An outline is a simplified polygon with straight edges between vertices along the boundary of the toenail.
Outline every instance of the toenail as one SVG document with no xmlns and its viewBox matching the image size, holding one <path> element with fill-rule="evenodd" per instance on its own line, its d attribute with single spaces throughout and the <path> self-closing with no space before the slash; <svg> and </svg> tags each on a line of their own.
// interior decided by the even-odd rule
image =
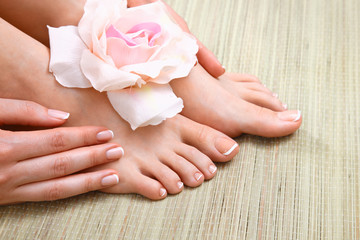
<svg viewBox="0 0 360 240">
<path fill-rule="evenodd" d="M 178 188 L 181 189 L 183 188 L 184 184 L 183 182 L 179 181 L 177 184 Z"/>
<path fill-rule="evenodd" d="M 288 105 L 287 104 L 283 104 L 283 107 L 286 111 L 288 109 Z"/>
<path fill-rule="evenodd" d="M 122 147 L 116 147 L 118 148 L 114 148 L 107 151 L 106 154 L 107 159 L 111 160 L 115 160 L 120 158 L 124 155 L 124 151 Z"/>
<path fill-rule="evenodd" d="M 166 189 L 162 188 L 160 188 L 160 196 L 163 197 L 165 196 L 167 192 Z"/>
<path fill-rule="evenodd" d="M 276 93 L 271 94 L 274 96 L 272 97 L 278 98 L 278 94 Z"/>
<path fill-rule="evenodd" d="M 195 173 L 195 175 L 194 175 L 196 180 L 198 181 L 204 176 L 200 173 Z"/>
<path fill-rule="evenodd" d="M 291 111 L 281 112 L 278 113 L 278 118 L 281 120 L 286 121 L 290 121 L 297 122 L 301 117 L 301 111 L 299 110 L 295 111 Z"/>
<path fill-rule="evenodd" d="M 209 168 L 210 173 L 213 174 L 216 172 L 217 168 L 215 165 L 210 165 Z"/>
<path fill-rule="evenodd" d="M 226 156 L 230 155 L 236 148 L 238 145 L 235 141 L 229 138 L 227 138 L 221 137 L 223 138 L 218 138 L 215 143 L 215 146 L 220 153 Z"/>
<path fill-rule="evenodd" d="M 116 174 L 112 174 L 112 175 L 104 177 L 101 182 L 102 186 L 111 186 L 119 183 L 119 178 Z"/>
<path fill-rule="evenodd" d="M 100 141 L 107 141 L 111 140 L 114 136 L 114 133 L 110 130 L 104 130 L 106 131 L 99 132 L 96 136 L 97 140 Z"/>
</svg>

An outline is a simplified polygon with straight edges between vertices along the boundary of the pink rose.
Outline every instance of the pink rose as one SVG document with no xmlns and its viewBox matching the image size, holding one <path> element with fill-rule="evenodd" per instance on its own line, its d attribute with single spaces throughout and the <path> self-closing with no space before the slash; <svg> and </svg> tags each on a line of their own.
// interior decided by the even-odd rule
<svg viewBox="0 0 360 240">
<path fill-rule="evenodd" d="M 181 111 L 183 107 L 182 100 L 176 97 L 168 83 L 173 79 L 187 76 L 197 60 L 196 55 L 198 47 L 194 38 L 180 29 L 170 18 L 165 7 L 160 1 L 154 3 L 128 9 L 126 0 L 88 0 L 84 8 L 84 14 L 77 27 L 73 26 L 68 26 L 57 28 L 49 28 L 51 50 L 50 71 L 53 72 L 58 82 L 66 87 L 76 87 L 85 88 L 92 87 L 99 91 L 107 91 L 109 99 L 116 111 L 126 120 L 130 123 L 133 129 L 148 125 L 156 125 L 167 118 L 172 117 Z"/>
</svg>

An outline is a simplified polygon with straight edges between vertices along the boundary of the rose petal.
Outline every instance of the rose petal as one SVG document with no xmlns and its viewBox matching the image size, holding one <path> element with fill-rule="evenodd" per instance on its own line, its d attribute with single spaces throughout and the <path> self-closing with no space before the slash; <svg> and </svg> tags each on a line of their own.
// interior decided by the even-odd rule
<svg viewBox="0 0 360 240">
<path fill-rule="evenodd" d="M 132 86 L 136 84 L 143 84 L 144 82 L 138 75 L 123 71 L 119 70 L 114 66 L 108 64 L 93 54 L 89 50 L 85 50 L 82 55 L 80 63 L 81 69 L 83 73 L 89 80 L 94 88 L 100 92 L 105 91 L 120 89 Z"/>
<path fill-rule="evenodd" d="M 161 85 L 149 83 L 140 88 L 137 87 L 115 91 L 108 91 L 108 97 L 115 110 L 117 111 L 122 118 L 130 123 L 132 129 L 134 130 L 139 127 L 150 125 L 158 125 L 165 119 L 173 117 L 183 109 L 183 103 L 182 99 L 176 97 L 169 84 Z"/>
<path fill-rule="evenodd" d="M 86 45 L 83 42 L 78 34 L 77 27 L 73 26 L 68 26 L 57 28 L 49 27 L 48 25 L 50 42 L 51 48 L 50 47 L 51 55 L 49 69 L 54 75 L 57 81 L 63 86 L 68 87 L 88 88 L 92 86 L 91 84 L 83 74 L 80 68 L 80 62 L 81 56 L 83 51 L 87 49 Z"/>
</svg>

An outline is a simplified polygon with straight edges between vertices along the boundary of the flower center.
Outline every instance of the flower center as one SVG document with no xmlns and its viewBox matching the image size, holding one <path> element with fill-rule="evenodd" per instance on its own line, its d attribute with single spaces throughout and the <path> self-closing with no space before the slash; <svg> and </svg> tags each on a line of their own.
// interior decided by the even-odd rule
<svg viewBox="0 0 360 240">
<path fill-rule="evenodd" d="M 141 23 L 134 26 L 129 30 L 125 33 L 123 33 L 117 29 L 112 25 L 110 25 L 106 32 L 106 37 L 109 38 L 118 38 L 124 40 L 127 45 L 130 46 L 136 46 L 144 43 L 151 47 L 155 46 L 155 41 L 160 37 L 161 33 L 161 27 L 159 24 L 152 22 L 148 22 L 144 23 Z"/>
</svg>

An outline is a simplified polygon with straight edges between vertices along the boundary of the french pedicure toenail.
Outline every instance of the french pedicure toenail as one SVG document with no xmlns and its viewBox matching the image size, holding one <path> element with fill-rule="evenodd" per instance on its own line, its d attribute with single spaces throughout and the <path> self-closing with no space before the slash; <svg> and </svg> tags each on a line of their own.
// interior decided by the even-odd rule
<svg viewBox="0 0 360 240">
<path fill-rule="evenodd" d="M 278 118 L 281 120 L 286 121 L 290 121 L 297 122 L 301 117 L 301 111 L 299 110 L 295 111 L 291 111 L 281 112 L 278 113 Z"/>
<path fill-rule="evenodd" d="M 102 186 L 111 186 L 116 184 L 119 183 L 119 178 L 116 174 L 112 174 L 112 175 L 107 176 L 103 178 L 101 182 Z"/>
<path fill-rule="evenodd" d="M 195 173 L 194 178 L 195 176 L 196 181 L 200 181 L 200 180 L 203 176 L 203 174 L 199 173 Z"/>
<path fill-rule="evenodd" d="M 226 138 L 220 138 L 216 140 L 215 145 L 216 149 L 222 154 L 226 156 L 230 155 L 236 148 L 238 145 L 234 140 Z"/>
<path fill-rule="evenodd" d="M 120 158 L 124 155 L 124 151 L 122 147 L 116 147 L 118 148 L 113 148 L 107 151 L 106 154 L 107 159 L 111 160 L 115 160 Z"/>
<path fill-rule="evenodd" d="M 160 188 L 160 196 L 163 197 L 165 196 L 167 192 L 166 189 L 162 188 Z"/>
<path fill-rule="evenodd" d="M 183 182 L 179 181 L 177 184 L 178 188 L 181 189 L 183 188 L 184 184 Z"/>
<path fill-rule="evenodd" d="M 217 168 L 215 165 L 210 165 L 209 168 L 210 173 L 213 174 L 216 172 Z"/>
<path fill-rule="evenodd" d="M 96 136 L 97 140 L 100 141 L 106 141 L 111 140 L 114 136 L 114 135 L 113 131 L 109 130 L 104 130 L 106 131 L 99 132 Z"/>
<path fill-rule="evenodd" d="M 70 115 L 70 113 L 65 112 L 57 110 L 52 109 L 48 109 L 48 115 L 52 117 L 57 119 L 64 120 L 68 119 Z"/>
</svg>

